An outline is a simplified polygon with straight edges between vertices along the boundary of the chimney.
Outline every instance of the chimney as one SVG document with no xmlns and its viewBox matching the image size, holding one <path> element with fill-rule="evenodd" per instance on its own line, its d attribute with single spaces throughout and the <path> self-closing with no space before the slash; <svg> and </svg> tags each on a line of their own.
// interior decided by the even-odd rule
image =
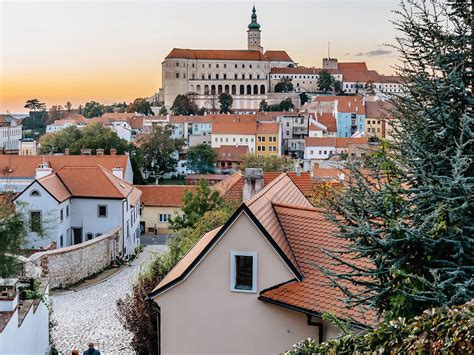
<svg viewBox="0 0 474 355">
<path fill-rule="evenodd" d="M 65 148 L 64 152 L 66 156 L 67 155 L 70 155 L 70 149 L 69 148 Z"/>
<path fill-rule="evenodd" d="M 113 175 L 123 180 L 124 179 L 123 172 L 123 168 L 119 166 L 117 166 L 112 169 L 112 171 Z"/>
<path fill-rule="evenodd" d="M 17 286 L 19 279 L 7 278 L 6 279 L 2 278 L 0 281 L 0 288 L 2 291 L 0 294 L 0 312 L 11 312 L 16 310 L 18 306 L 19 299 L 19 295 L 17 291 Z"/>
<path fill-rule="evenodd" d="M 99 156 L 103 156 L 104 154 L 104 149 L 100 148 L 96 149 L 96 155 Z"/>
<path fill-rule="evenodd" d="M 257 193 L 264 187 L 263 170 L 259 168 L 246 168 L 244 172 L 244 178 L 243 195 L 242 197 L 244 202 L 253 196 Z"/>
<path fill-rule="evenodd" d="M 80 150 L 80 154 L 83 155 L 91 155 L 92 151 L 92 149 L 88 148 L 83 148 Z"/>
<path fill-rule="evenodd" d="M 295 168 L 296 176 L 301 176 L 301 167 L 299 163 L 295 163 Z"/>
<path fill-rule="evenodd" d="M 52 168 L 49 167 L 48 163 L 44 162 L 42 164 L 41 162 L 35 170 L 35 179 L 37 179 L 50 175 L 52 172 Z"/>
<path fill-rule="evenodd" d="M 115 156 L 117 152 L 115 148 L 111 148 L 110 150 L 110 154 L 111 156 Z"/>
</svg>

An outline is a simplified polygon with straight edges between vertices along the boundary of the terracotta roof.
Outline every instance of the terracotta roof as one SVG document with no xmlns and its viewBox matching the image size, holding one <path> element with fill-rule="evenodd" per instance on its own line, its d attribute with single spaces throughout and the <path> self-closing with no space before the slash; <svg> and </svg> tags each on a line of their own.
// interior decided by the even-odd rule
<svg viewBox="0 0 474 355">
<path fill-rule="evenodd" d="M 355 138 L 345 138 L 339 137 L 337 138 L 336 139 L 336 148 L 346 148 L 351 144 L 366 144 L 368 143 L 368 139 L 367 137 Z"/>
<path fill-rule="evenodd" d="M 49 167 L 56 171 L 65 166 L 101 166 L 110 171 L 115 167 L 122 167 L 125 175 L 127 167 L 127 163 L 130 158 L 126 155 L 105 155 L 101 156 L 93 155 L 68 155 L 57 156 L 45 155 L 36 156 L 20 155 L 0 155 L 0 178 L 34 178 L 36 172 L 35 171 L 39 164 L 44 162 L 48 163 Z"/>
<path fill-rule="evenodd" d="M 77 121 L 70 119 L 59 119 L 61 120 L 56 120 L 51 124 L 49 125 L 60 126 L 68 124 L 74 125 L 81 124 L 85 124 L 85 122 Z"/>
<path fill-rule="evenodd" d="M 166 57 L 165 59 L 169 59 L 173 58 L 180 59 L 211 60 L 238 60 L 261 61 L 268 61 L 267 57 L 259 51 L 255 50 L 204 50 L 186 49 L 174 48 Z"/>
<path fill-rule="evenodd" d="M 339 70 L 335 69 L 326 69 L 310 67 L 311 68 L 305 67 L 274 67 L 272 68 L 271 69 L 270 74 L 295 75 L 319 75 L 320 72 L 324 70 L 327 71 L 332 74 L 338 74 L 342 73 Z"/>
<path fill-rule="evenodd" d="M 365 115 L 365 110 L 363 98 L 362 96 L 336 96 L 337 102 L 338 102 L 337 107 L 337 111 L 340 112 L 345 112 L 356 113 L 361 115 Z"/>
<path fill-rule="evenodd" d="M 293 61 L 289 56 L 286 51 L 280 50 L 268 50 L 263 54 L 271 61 L 280 61 L 293 62 Z"/>
<path fill-rule="evenodd" d="M 222 145 L 217 149 L 217 153 L 216 162 L 223 162 L 225 161 L 230 162 L 239 162 L 242 160 L 242 156 L 249 153 L 249 147 L 244 145 L 237 146 L 239 145 Z"/>
<path fill-rule="evenodd" d="M 380 75 L 381 81 L 383 83 L 391 83 L 404 84 L 403 79 L 401 76 L 395 75 Z"/>
<path fill-rule="evenodd" d="M 316 120 L 320 123 L 326 126 L 328 132 L 337 132 L 337 123 L 336 119 L 333 115 L 332 113 L 318 113 L 316 116 Z"/>
<path fill-rule="evenodd" d="M 182 201 L 185 191 L 189 191 L 194 192 L 197 187 L 193 185 L 135 185 L 135 187 L 142 191 L 142 196 L 141 200 L 143 205 L 147 206 L 166 207 L 182 207 L 183 201 Z"/>
<path fill-rule="evenodd" d="M 256 135 L 257 134 L 261 134 L 259 135 L 266 134 L 277 134 L 279 133 L 280 125 L 279 123 L 261 123 L 257 125 Z"/>
<path fill-rule="evenodd" d="M 292 306 L 304 311 L 316 314 L 331 313 L 342 319 L 351 319 L 363 325 L 372 324 L 376 318 L 376 314 L 372 311 L 361 307 L 347 307 L 342 300 L 344 296 L 340 290 L 330 285 L 330 280 L 314 265 L 339 272 L 350 272 L 349 268 L 341 265 L 334 265 L 335 261 L 325 254 L 323 249 L 328 250 L 340 249 L 345 246 L 347 247 L 348 243 L 334 236 L 335 228 L 333 224 L 325 218 L 324 214 L 310 207 L 288 205 L 273 203 L 279 222 L 283 228 L 287 239 L 294 253 L 303 276 L 303 281 L 294 281 L 261 292 L 259 298 L 265 301 L 271 301 Z M 348 257 L 350 261 L 363 268 L 370 268 L 371 264 L 359 257 Z M 346 287 L 353 288 L 352 284 L 346 283 Z"/>
<path fill-rule="evenodd" d="M 89 125 L 95 123 L 100 123 L 104 125 L 104 126 L 108 126 L 112 125 L 113 120 L 109 118 L 105 117 L 93 117 L 89 119 L 87 123 Z"/>
<path fill-rule="evenodd" d="M 56 174 L 51 174 L 38 180 L 39 184 L 45 188 L 54 198 L 60 202 L 62 202 L 72 197 L 71 193 Z"/>
<path fill-rule="evenodd" d="M 76 122 L 77 123 L 87 123 L 88 120 L 81 114 L 64 111 L 62 111 L 59 116 L 59 119 L 64 120 L 72 120 Z"/>
<path fill-rule="evenodd" d="M 136 114 L 134 113 L 129 113 L 127 112 L 123 113 L 114 112 L 110 113 L 104 113 L 101 117 L 105 118 L 109 118 L 113 120 L 123 120 L 127 121 L 127 120 L 132 118 L 136 116 Z"/>
<path fill-rule="evenodd" d="M 236 172 L 225 179 L 219 182 L 212 187 L 219 192 L 226 200 L 238 202 L 242 202 L 243 186 L 244 181 L 243 178 L 243 174 L 240 172 Z"/>
<path fill-rule="evenodd" d="M 298 176 L 296 172 L 288 172 L 287 174 L 293 182 L 301 191 L 306 197 L 312 196 L 313 190 L 313 183 L 310 174 L 307 172 L 302 172 Z M 264 186 L 269 184 L 284 172 L 264 172 Z"/>
<path fill-rule="evenodd" d="M 212 126 L 212 134 L 228 134 L 255 135 L 257 127 L 256 122 L 215 122 Z"/>
<path fill-rule="evenodd" d="M 381 83 L 381 79 L 379 75 L 376 71 L 372 70 L 342 70 L 343 77 L 343 81 L 346 82 L 357 82 L 366 83 L 370 81 L 374 82 L 375 83 Z"/>
<path fill-rule="evenodd" d="M 368 70 L 367 66 L 365 62 L 341 62 L 339 63 L 338 64 L 338 69 L 341 70 Z"/>
<path fill-rule="evenodd" d="M 309 126 L 309 131 L 323 131 L 323 128 L 320 127 L 312 123 Z"/>
<path fill-rule="evenodd" d="M 305 147 L 336 147 L 336 138 L 334 137 L 306 137 L 305 140 Z"/>
<path fill-rule="evenodd" d="M 390 102 L 386 101 L 367 101 L 365 105 L 365 116 L 369 118 L 383 118 L 389 115 L 389 109 L 390 111 L 393 107 L 393 106 Z"/>
</svg>

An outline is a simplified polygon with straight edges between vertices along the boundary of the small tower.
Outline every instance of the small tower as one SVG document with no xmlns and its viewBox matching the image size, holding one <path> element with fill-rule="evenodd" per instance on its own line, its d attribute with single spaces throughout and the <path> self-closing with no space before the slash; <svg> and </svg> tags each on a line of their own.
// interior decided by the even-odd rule
<svg viewBox="0 0 474 355">
<path fill-rule="evenodd" d="M 261 52 L 263 52 L 263 48 L 261 45 L 261 33 L 260 26 L 257 21 L 257 16 L 255 6 L 253 6 L 251 18 L 251 22 L 248 26 L 248 50 L 257 50 Z"/>
</svg>

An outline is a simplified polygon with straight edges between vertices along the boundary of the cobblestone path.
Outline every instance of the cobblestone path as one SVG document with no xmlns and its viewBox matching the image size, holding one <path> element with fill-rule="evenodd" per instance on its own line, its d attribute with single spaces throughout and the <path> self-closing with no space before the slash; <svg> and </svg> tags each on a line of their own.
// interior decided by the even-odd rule
<svg viewBox="0 0 474 355">
<path fill-rule="evenodd" d="M 131 334 L 123 328 L 116 316 L 116 300 L 130 292 L 132 284 L 142 265 L 146 263 L 153 255 L 162 251 L 164 247 L 159 245 L 149 245 L 130 266 L 108 280 L 101 283 L 76 292 L 70 292 L 52 297 L 53 320 L 57 323 L 52 332 L 53 341 L 60 354 L 69 354 L 75 346 L 81 353 L 87 349 L 87 344 L 92 340 L 102 355 L 111 354 L 134 354 L 130 346 Z"/>
</svg>

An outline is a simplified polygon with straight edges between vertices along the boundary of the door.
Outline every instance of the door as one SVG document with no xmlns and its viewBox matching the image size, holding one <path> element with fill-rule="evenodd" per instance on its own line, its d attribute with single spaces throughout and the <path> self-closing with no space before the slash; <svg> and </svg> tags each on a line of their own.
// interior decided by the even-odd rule
<svg viewBox="0 0 474 355">
<path fill-rule="evenodd" d="M 72 228 L 73 234 L 73 244 L 75 245 L 81 243 L 82 243 L 82 228 Z"/>
</svg>

